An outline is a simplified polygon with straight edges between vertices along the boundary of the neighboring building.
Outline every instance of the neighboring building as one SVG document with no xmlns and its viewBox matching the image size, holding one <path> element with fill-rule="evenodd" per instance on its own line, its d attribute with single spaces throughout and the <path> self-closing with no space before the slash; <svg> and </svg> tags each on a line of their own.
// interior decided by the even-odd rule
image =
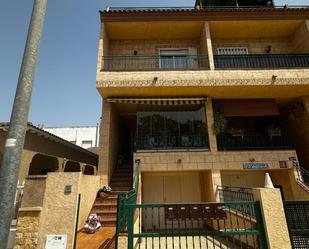
<svg viewBox="0 0 309 249">
<path fill-rule="evenodd" d="M 40 220 L 41 212 L 54 209 L 47 203 L 44 207 L 42 203 L 56 194 L 46 194 L 47 178 L 52 174 L 60 175 L 64 173 L 69 177 L 75 178 L 81 174 L 81 179 L 86 179 L 91 176 L 96 177 L 98 160 L 98 155 L 71 143 L 50 133 L 28 123 L 27 127 L 24 147 L 22 153 L 18 179 L 18 186 L 15 199 L 15 206 L 12 218 L 13 218 L 8 248 L 13 248 L 15 231 L 17 235 L 15 243 L 20 248 L 28 248 L 27 243 L 32 245 L 35 249 L 38 242 L 38 226 L 43 222 Z M 0 168 L 1 166 L 5 143 L 9 127 L 9 123 L 0 123 Z M 70 179 L 66 182 L 57 179 L 60 182 L 48 184 L 54 192 L 57 184 L 61 189 L 57 194 L 58 196 L 63 193 L 62 184 L 72 185 L 72 180 Z M 25 225 L 16 229 L 16 219 L 18 218 L 20 222 L 26 221 Z M 27 241 L 21 238 L 23 233 L 27 233 L 32 239 Z M 67 205 L 65 199 L 61 205 Z M 76 201 L 76 195 L 72 198 Z M 84 214 L 83 219 L 87 218 Z M 29 214 L 29 220 L 26 219 Z M 57 214 L 53 214 L 52 218 Z M 72 191 L 77 191 L 77 188 Z"/>
<path fill-rule="evenodd" d="M 98 147 L 99 145 L 99 125 L 95 126 L 83 126 L 61 127 L 49 127 L 43 128 L 43 129 L 64 139 L 83 148 L 88 149 L 94 147 Z"/>
</svg>

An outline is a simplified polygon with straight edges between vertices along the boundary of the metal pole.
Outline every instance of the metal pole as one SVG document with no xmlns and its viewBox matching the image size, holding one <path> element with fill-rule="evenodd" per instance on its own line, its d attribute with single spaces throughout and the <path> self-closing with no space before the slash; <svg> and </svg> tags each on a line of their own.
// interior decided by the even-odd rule
<svg viewBox="0 0 309 249">
<path fill-rule="evenodd" d="M 24 144 L 26 129 L 33 84 L 38 53 L 45 15 L 47 0 L 34 0 L 34 2 L 30 24 L 21 67 L 10 122 L 10 124 L 5 145 L 2 165 L 0 168 L 0 249 L 6 248 L 9 234 L 11 219 L 11 215 L 14 204 L 14 200 L 22 152 Z"/>
</svg>

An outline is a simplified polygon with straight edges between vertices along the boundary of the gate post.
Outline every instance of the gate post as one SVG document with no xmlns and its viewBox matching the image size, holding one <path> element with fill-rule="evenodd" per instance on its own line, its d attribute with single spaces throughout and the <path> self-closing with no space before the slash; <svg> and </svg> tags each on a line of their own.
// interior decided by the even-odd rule
<svg viewBox="0 0 309 249">
<path fill-rule="evenodd" d="M 281 194 L 279 189 L 272 189 L 258 188 L 253 190 L 253 194 L 255 200 L 260 202 L 261 211 L 263 219 L 264 227 L 269 249 L 292 249 L 289 234 L 285 216 Z"/>
</svg>

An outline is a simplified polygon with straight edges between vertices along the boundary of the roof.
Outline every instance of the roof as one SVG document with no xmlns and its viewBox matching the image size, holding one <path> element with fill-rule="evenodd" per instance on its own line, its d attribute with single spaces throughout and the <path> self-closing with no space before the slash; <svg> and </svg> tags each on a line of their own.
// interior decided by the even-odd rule
<svg viewBox="0 0 309 249">
<path fill-rule="evenodd" d="M 263 7 L 216 7 L 197 8 L 193 7 L 108 7 L 100 12 L 101 21 L 128 21 L 157 20 L 155 21 L 164 20 L 212 20 L 247 19 L 309 19 L 309 6 L 290 6 Z"/>
<path fill-rule="evenodd" d="M 89 155 L 93 157 L 98 158 L 98 155 L 92 152 L 74 144 L 55 135 L 44 130 L 33 125 L 32 123 L 28 122 L 27 125 L 27 132 L 33 133 L 41 136 L 52 141 L 56 141 L 55 142 L 71 148 L 73 149 Z M 9 126 L 9 122 L 0 122 L 0 130 L 7 131 L 8 131 Z"/>
</svg>

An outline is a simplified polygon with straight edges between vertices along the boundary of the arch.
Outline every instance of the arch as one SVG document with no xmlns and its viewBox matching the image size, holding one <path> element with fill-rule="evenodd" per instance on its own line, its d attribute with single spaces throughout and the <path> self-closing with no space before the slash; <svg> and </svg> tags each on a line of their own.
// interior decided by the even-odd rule
<svg viewBox="0 0 309 249">
<path fill-rule="evenodd" d="M 32 159 L 32 161 L 31 161 L 28 173 L 30 175 L 45 175 L 49 172 L 53 172 L 57 171 L 59 167 L 59 163 L 57 158 L 55 157 L 50 156 L 42 154 L 36 154 Z"/>
<path fill-rule="evenodd" d="M 85 165 L 84 170 L 84 174 L 87 175 L 94 175 L 95 173 L 94 167 L 90 165 Z"/>
<path fill-rule="evenodd" d="M 72 161 L 67 161 L 64 168 L 64 172 L 80 172 L 81 170 L 80 164 L 78 162 Z"/>
</svg>

